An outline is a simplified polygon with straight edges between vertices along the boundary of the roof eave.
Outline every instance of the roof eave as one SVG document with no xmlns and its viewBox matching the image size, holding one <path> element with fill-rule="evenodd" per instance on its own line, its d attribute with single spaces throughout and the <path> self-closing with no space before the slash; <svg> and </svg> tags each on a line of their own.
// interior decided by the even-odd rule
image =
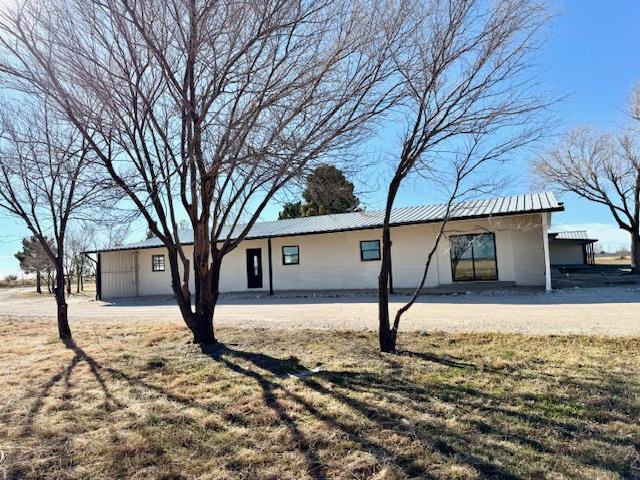
<svg viewBox="0 0 640 480">
<path fill-rule="evenodd" d="M 551 238 L 554 242 L 573 243 L 587 244 L 591 243 L 595 243 L 599 241 L 598 239 L 565 239 Z"/>
</svg>

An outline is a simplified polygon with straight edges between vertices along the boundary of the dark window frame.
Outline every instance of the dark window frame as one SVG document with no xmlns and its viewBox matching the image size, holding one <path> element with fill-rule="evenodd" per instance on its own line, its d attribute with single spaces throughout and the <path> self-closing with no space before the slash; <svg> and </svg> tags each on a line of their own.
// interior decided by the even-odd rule
<svg viewBox="0 0 640 480">
<path fill-rule="evenodd" d="M 166 267 L 165 259 L 165 255 L 163 254 L 160 254 L 156 255 L 152 255 L 152 272 L 164 272 Z M 160 257 L 162 260 L 162 268 L 156 268 L 156 264 L 155 260 Z"/>
<path fill-rule="evenodd" d="M 364 240 L 360 241 L 360 259 L 362 262 L 375 261 L 380 261 L 381 259 L 381 249 L 380 240 L 375 239 L 377 240 Z M 374 241 L 377 245 L 378 258 L 369 258 L 365 259 L 363 255 L 364 251 L 374 251 L 377 249 L 370 249 L 364 250 L 363 248 L 363 244 L 368 243 L 373 243 Z"/>
<path fill-rule="evenodd" d="M 483 232 L 481 233 L 452 235 L 450 235 L 451 248 L 450 261 L 451 265 L 452 281 L 456 282 L 499 281 L 499 275 L 497 259 L 497 246 L 494 232 Z M 477 279 L 475 264 L 475 256 L 473 252 L 473 241 L 471 242 L 472 250 L 471 261 L 472 259 L 473 278 L 457 280 L 455 277 L 455 269 L 453 255 L 453 239 L 461 237 L 476 237 L 482 235 L 490 235 L 493 240 L 493 259 L 495 267 L 495 278 L 489 279 Z"/>
<path fill-rule="evenodd" d="M 288 266 L 291 265 L 299 265 L 300 263 L 300 249 L 299 245 L 284 245 L 281 247 L 282 255 L 282 265 Z M 296 248 L 297 250 L 297 254 L 295 254 L 297 257 L 297 262 L 292 262 L 288 263 L 286 262 L 286 258 L 287 256 L 291 256 L 291 254 L 287 255 L 286 253 L 285 255 L 285 248 Z"/>
</svg>

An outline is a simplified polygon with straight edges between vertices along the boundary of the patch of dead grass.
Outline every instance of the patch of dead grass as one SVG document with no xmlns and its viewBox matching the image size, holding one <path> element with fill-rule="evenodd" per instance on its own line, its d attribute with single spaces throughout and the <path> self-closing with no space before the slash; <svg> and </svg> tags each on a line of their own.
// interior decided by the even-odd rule
<svg viewBox="0 0 640 480">
<path fill-rule="evenodd" d="M 226 345 L 205 355 L 189 344 L 186 329 L 170 324 L 111 322 L 105 325 L 79 321 L 73 327 L 77 344 L 69 348 L 51 340 L 53 326 L 49 320 L 0 319 L 4 345 L 0 352 L 0 447 L 5 453 L 8 478 L 92 479 L 121 478 L 283 479 L 366 478 L 384 479 L 423 478 L 462 479 L 489 478 L 638 478 L 640 474 L 640 383 L 639 338 L 553 337 L 489 334 L 402 334 L 400 356 L 377 354 L 375 334 L 369 333 L 282 331 L 259 329 L 223 329 L 217 333 Z"/>
</svg>

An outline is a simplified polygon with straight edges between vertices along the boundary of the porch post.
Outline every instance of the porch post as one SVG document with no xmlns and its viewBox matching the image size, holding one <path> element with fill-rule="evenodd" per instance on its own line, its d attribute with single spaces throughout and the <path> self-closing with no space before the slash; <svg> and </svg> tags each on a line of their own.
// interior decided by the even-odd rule
<svg viewBox="0 0 640 480">
<path fill-rule="evenodd" d="M 102 300 L 102 282 L 101 259 L 101 255 L 99 252 L 97 255 L 95 283 L 96 283 L 96 300 Z"/>
<path fill-rule="evenodd" d="M 273 295 L 274 294 L 273 285 L 273 281 L 272 260 L 272 247 L 271 238 L 268 238 L 268 265 L 269 287 L 269 295 Z"/>
<path fill-rule="evenodd" d="M 549 215 L 550 214 L 546 213 L 541 214 L 542 222 L 542 228 L 544 257 L 545 267 L 545 291 L 552 291 L 551 277 L 550 256 L 549 251 L 548 228 Z"/>
</svg>

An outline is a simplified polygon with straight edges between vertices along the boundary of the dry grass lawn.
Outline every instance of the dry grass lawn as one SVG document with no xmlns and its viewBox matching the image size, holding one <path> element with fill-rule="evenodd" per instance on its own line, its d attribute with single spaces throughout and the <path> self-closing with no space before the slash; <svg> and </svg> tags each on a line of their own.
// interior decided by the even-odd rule
<svg viewBox="0 0 640 480">
<path fill-rule="evenodd" d="M 87 298 L 94 298 L 96 294 L 96 287 L 95 283 L 86 282 L 83 288 L 80 292 L 76 293 L 77 288 L 75 282 L 72 286 L 71 294 L 65 292 L 66 298 L 82 297 Z M 17 296 L 40 299 L 49 297 L 51 298 L 55 298 L 53 293 L 49 293 L 45 282 L 41 286 L 42 293 L 37 293 L 35 284 L 15 285 L 16 287 L 21 286 L 30 286 L 34 289 L 19 292 Z M 0 286 L 0 288 L 5 288 L 6 286 Z"/>
<path fill-rule="evenodd" d="M 243 479 L 550 478 L 640 478 L 640 338 L 548 337 L 488 334 L 401 335 L 402 355 L 377 354 L 374 333 L 222 329 L 217 333 L 227 344 L 206 356 L 189 343 L 185 329 L 178 325 L 113 322 L 103 325 L 75 321 L 76 345 L 66 348 L 55 339 L 52 321 L 0 319 L 2 335 L 0 390 L 0 447 L 6 455 L 2 465 L 8 478 L 91 479 Z"/>
<path fill-rule="evenodd" d="M 631 261 L 629 256 L 595 256 L 595 265 L 630 265 Z"/>
</svg>

